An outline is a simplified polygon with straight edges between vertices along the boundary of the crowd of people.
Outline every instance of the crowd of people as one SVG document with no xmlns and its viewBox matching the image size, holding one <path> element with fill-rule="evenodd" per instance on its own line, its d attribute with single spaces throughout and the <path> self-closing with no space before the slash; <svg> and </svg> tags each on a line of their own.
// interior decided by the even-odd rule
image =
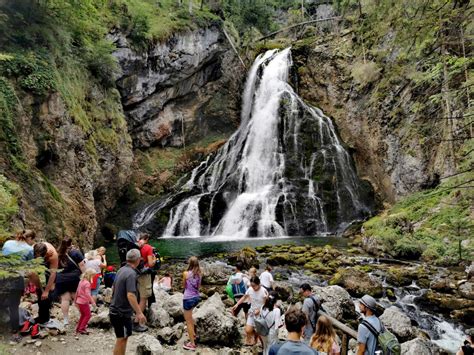
<svg viewBox="0 0 474 355">
<path fill-rule="evenodd" d="M 50 314 L 52 302 L 60 302 L 63 326 L 68 326 L 70 305 L 75 305 L 79 311 L 80 316 L 75 328 L 77 334 L 88 334 L 87 326 L 91 316 L 91 306 L 96 308 L 100 286 L 103 281 L 113 288 L 109 311 L 110 321 L 116 336 L 114 355 L 125 354 L 128 339 L 133 331 L 142 332 L 147 330 L 146 307 L 161 290 L 170 294 L 173 290 L 173 276 L 167 272 L 161 278 L 156 275 L 161 261 L 159 254 L 149 243 L 150 235 L 143 233 L 136 233 L 132 231 L 120 231 L 117 236 L 117 243 L 121 265 L 111 281 L 103 271 L 111 270 L 107 263 L 105 247 L 90 250 L 84 255 L 68 236 L 61 241 L 57 249 L 50 243 L 36 240 L 36 234 L 30 230 L 22 230 L 13 239 L 5 242 L 2 249 L 2 255 L 18 254 L 24 261 L 39 257 L 46 269 L 43 281 L 35 272 L 30 272 L 15 279 L 9 284 L 9 295 L 4 301 L 9 310 L 12 335 L 11 340 L 17 342 L 21 341 L 21 334 L 36 337 L 40 327 L 49 327 L 51 322 L 57 324 Z M 243 309 L 245 320 L 245 331 L 244 345 L 250 347 L 261 344 L 264 354 L 312 354 L 339 355 L 341 351 L 340 342 L 329 316 L 324 312 L 319 298 L 308 283 L 301 284 L 299 290 L 302 300 L 302 307 L 292 306 L 283 314 L 272 274 L 272 266 L 267 266 L 261 274 L 253 266 L 245 273 L 242 262 L 237 262 L 227 284 L 226 291 L 236 304 L 229 310 L 237 317 Z M 189 259 L 187 269 L 182 273 L 183 313 L 189 340 L 183 344 L 183 348 L 192 351 L 197 349 L 198 338 L 193 318 L 193 310 L 201 301 L 200 292 L 202 273 L 198 258 L 193 256 Z M 376 314 L 377 304 L 373 297 L 365 294 L 358 302 L 363 321 L 359 324 L 357 334 L 357 355 L 384 354 L 380 337 L 386 330 Z M 24 292 L 37 294 L 38 317 L 21 320 L 22 312 L 19 306 Z M 472 355 L 474 347 L 473 340 L 474 331 L 470 330 L 466 341 L 456 355 Z M 286 342 L 279 342 L 278 332 L 285 325 L 288 334 Z"/>
</svg>

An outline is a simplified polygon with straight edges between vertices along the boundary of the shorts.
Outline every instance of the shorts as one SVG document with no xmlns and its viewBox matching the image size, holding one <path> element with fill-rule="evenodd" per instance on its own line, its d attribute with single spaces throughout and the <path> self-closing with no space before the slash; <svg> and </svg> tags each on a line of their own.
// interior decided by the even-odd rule
<svg viewBox="0 0 474 355">
<path fill-rule="evenodd" d="M 97 296 L 99 292 L 100 286 L 101 283 L 102 277 L 98 277 L 96 283 L 96 288 L 91 290 L 91 295 L 93 296 Z"/>
<path fill-rule="evenodd" d="M 110 321 L 114 329 L 115 334 L 117 338 L 127 338 L 132 335 L 132 326 L 133 328 L 132 320 L 132 316 L 127 316 L 129 317 L 113 314 L 109 314 Z"/>
<path fill-rule="evenodd" d="M 190 310 L 196 306 L 200 301 L 200 297 L 193 297 L 195 298 L 187 299 L 183 299 L 183 306 L 184 310 Z"/>
<path fill-rule="evenodd" d="M 255 314 L 254 316 L 253 312 L 249 312 L 246 322 L 246 326 L 247 325 L 254 327 L 255 327 Z"/>
<path fill-rule="evenodd" d="M 78 285 L 80 281 L 79 277 L 78 279 L 75 280 L 71 280 L 58 283 L 55 284 L 54 294 L 54 298 L 56 299 L 60 296 L 68 292 L 75 293 L 78 287 Z"/>
<path fill-rule="evenodd" d="M 244 313 L 248 313 L 251 306 L 250 303 L 244 302 L 237 306 L 237 307 L 234 312 L 234 316 L 237 316 L 243 308 Z M 237 301 L 241 298 L 239 297 L 240 298 L 236 298 L 236 302 Z"/>
<path fill-rule="evenodd" d="M 140 299 L 146 298 L 147 299 L 152 296 L 152 281 L 151 274 L 143 274 L 138 276 L 137 281 L 137 286 L 139 294 Z"/>
</svg>

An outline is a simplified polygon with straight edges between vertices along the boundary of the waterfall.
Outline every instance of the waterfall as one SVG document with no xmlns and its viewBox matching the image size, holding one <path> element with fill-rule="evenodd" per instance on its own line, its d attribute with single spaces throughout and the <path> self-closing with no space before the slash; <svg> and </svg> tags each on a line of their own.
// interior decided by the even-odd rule
<svg viewBox="0 0 474 355">
<path fill-rule="evenodd" d="M 288 83 L 292 63 L 290 48 L 280 51 L 272 50 L 258 56 L 249 72 L 243 96 L 240 127 L 220 149 L 194 169 L 189 180 L 182 186 L 179 198 L 167 197 L 166 202 L 152 204 L 137 214 L 134 223 L 135 227 L 143 227 L 152 221 L 154 214 L 163 209 L 171 210 L 163 236 L 222 236 L 226 238 L 263 237 L 275 237 L 287 235 L 307 235 L 333 233 L 344 229 L 352 222 L 369 216 L 374 205 L 370 187 L 358 178 L 352 160 L 337 134 L 332 122 L 322 111 L 303 102 Z"/>
</svg>

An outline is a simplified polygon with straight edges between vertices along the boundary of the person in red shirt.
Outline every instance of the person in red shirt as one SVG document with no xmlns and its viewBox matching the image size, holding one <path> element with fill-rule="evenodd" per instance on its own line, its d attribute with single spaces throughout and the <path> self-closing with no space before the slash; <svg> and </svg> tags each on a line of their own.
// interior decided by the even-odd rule
<svg viewBox="0 0 474 355">
<path fill-rule="evenodd" d="M 139 304 L 140 308 L 144 313 L 148 298 L 152 296 L 152 276 L 150 272 L 146 272 L 146 269 L 151 268 L 156 264 L 156 258 L 153 251 L 153 247 L 148 243 L 150 237 L 148 234 L 142 233 L 139 238 L 138 244 L 140 248 L 141 257 L 144 264 L 144 269 L 142 269 L 142 274 L 138 276 L 137 281 L 137 286 L 139 294 L 140 299 Z M 133 329 L 137 331 L 145 331 L 146 327 L 139 325 Z"/>
</svg>

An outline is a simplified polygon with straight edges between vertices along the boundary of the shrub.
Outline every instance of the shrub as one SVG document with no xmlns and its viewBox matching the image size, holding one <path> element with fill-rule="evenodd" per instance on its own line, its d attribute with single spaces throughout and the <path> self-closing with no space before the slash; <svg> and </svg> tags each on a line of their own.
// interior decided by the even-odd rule
<svg viewBox="0 0 474 355">
<path fill-rule="evenodd" d="M 352 65 L 351 71 L 351 75 L 354 80 L 359 86 L 361 88 L 365 87 L 371 83 L 379 79 L 381 70 L 377 63 L 369 61 L 365 63 L 361 62 L 357 62 Z"/>
</svg>

